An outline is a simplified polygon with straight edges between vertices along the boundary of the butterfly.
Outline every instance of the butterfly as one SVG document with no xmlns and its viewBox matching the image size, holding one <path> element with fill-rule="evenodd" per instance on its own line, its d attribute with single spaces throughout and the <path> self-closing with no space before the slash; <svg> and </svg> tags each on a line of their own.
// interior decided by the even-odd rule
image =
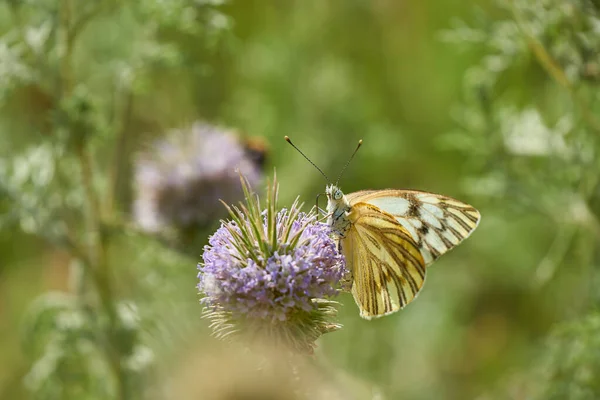
<svg viewBox="0 0 600 400">
<path fill-rule="evenodd" d="M 447 196 L 422 191 L 389 189 L 360 191 L 345 195 L 336 184 L 326 186 L 327 205 L 326 209 L 327 221 L 338 243 L 338 247 L 345 258 L 347 268 L 351 274 L 351 292 L 363 318 L 370 319 L 391 314 L 403 308 L 415 299 L 424 285 L 427 267 L 443 254 L 460 243 L 472 233 L 478 225 L 481 217 L 479 211 L 467 204 Z M 343 172 L 362 143 L 362 140 L 342 171 Z M 287 141 L 303 155 L 286 136 Z M 325 174 L 317 167 L 326 178 Z"/>
<path fill-rule="evenodd" d="M 346 195 L 334 184 L 326 187 L 328 223 L 338 240 L 339 247 L 346 260 L 346 264 L 352 275 L 351 291 L 363 318 L 369 319 L 394 313 L 414 300 L 422 288 L 426 278 L 426 267 L 443 254 L 460 243 L 472 233 L 480 221 L 480 213 L 471 206 L 449 197 L 426 192 L 410 190 L 370 190 L 356 192 Z"/>
</svg>

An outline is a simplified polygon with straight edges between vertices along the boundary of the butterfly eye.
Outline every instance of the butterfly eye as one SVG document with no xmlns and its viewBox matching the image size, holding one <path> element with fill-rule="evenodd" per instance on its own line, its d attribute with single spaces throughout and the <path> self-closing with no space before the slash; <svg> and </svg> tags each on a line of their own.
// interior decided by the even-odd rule
<svg viewBox="0 0 600 400">
<path fill-rule="evenodd" d="M 341 199 L 343 195 L 341 191 L 340 192 L 339 190 L 335 192 L 333 197 L 334 197 L 335 200 L 337 200 Z"/>
</svg>

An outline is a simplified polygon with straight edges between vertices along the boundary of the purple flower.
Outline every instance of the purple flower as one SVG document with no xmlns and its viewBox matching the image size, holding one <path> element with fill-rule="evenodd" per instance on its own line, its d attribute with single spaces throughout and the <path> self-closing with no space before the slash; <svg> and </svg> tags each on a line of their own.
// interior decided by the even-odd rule
<svg viewBox="0 0 600 400">
<path fill-rule="evenodd" d="M 166 138 L 155 142 L 150 151 L 139 157 L 135 163 L 135 175 L 136 197 L 134 204 L 134 219 L 144 229 L 151 232 L 157 232 L 169 227 L 184 228 L 202 227 L 226 215 L 220 203 L 219 198 L 228 203 L 240 200 L 243 194 L 239 179 L 239 173 L 243 174 L 252 185 L 258 183 L 262 177 L 261 168 L 255 157 L 255 150 L 248 151 L 236 135 L 229 131 L 202 123 L 197 123 L 188 131 L 178 130 L 169 132 Z"/>
<path fill-rule="evenodd" d="M 266 210 L 261 210 L 257 198 L 250 193 L 246 182 L 246 203 L 229 209 L 233 220 L 223 222 L 220 228 L 211 236 L 203 254 L 203 262 L 198 265 L 198 289 L 205 295 L 201 301 L 206 307 L 208 317 L 214 320 L 213 327 L 218 336 L 231 332 L 234 325 L 241 331 L 251 326 L 254 331 L 268 331 L 281 338 L 294 338 L 294 347 L 303 350 L 312 350 L 315 340 L 322 334 L 340 328 L 338 324 L 332 323 L 330 319 L 336 312 L 333 302 L 326 299 L 338 294 L 339 283 L 346 273 L 343 256 L 338 252 L 328 225 L 318 222 L 315 213 L 300 213 L 297 201 L 289 208 L 276 212 L 277 186 L 269 187 Z"/>
<path fill-rule="evenodd" d="M 310 311 L 316 307 L 311 299 L 335 296 L 337 292 L 336 286 L 344 274 L 343 257 L 338 253 L 334 242 L 329 236 L 329 227 L 325 224 L 317 222 L 314 216 L 299 214 L 297 220 L 293 222 L 288 240 L 280 240 L 271 254 L 264 254 L 258 262 L 241 253 L 230 230 L 239 230 L 234 222 L 225 222 L 210 239 L 203 255 L 204 264 L 200 264 L 199 282 L 198 287 L 206 296 L 202 301 L 209 306 L 220 305 L 235 315 L 239 314 L 254 318 L 286 320 L 297 310 Z M 277 229 L 280 233 L 290 224 L 288 211 L 284 209 L 277 214 Z M 298 242 L 294 247 L 290 242 L 289 237 L 293 237 L 300 233 Z M 266 232 L 267 227 L 266 222 L 262 225 Z"/>
</svg>

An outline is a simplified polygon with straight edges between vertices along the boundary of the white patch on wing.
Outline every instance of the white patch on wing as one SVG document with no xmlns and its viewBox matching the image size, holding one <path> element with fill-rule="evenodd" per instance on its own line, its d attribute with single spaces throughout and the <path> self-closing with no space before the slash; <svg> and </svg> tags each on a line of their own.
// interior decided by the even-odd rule
<svg viewBox="0 0 600 400">
<path fill-rule="evenodd" d="M 430 213 L 428 212 L 421 212 L 420 218 L 428 225 L 434 227 L 441 230 L 442 226 L 440 220 Z"/>
<path fill-rule="evenodd" d="M 436 196 L 434 196 L 427 194 L 417 194 L 416 196 L 419 201 L 425 203 L 433 204 L 437 204 L 440 203 L 440 199 Z"/>
<path fill-rule="evenodd" d="M 415 242 L 419 243 L 419 235 L 414 225 L 409 222 L 411 221 L 404 218 L 397 217 L 396 219 L 410 234 L 415 241 Z"/>
<path fill-rule="evenodd" d="M 433 257 L 430 251 L 426 247 L 422 246 L 421 247 L 420 249 L 419 249 L 426 265 L 429 264 L 434 261 Z"/>
<path fill-rule="evenodd" d="M 439 219 L 443 218 L 444 216 L 443 210 L 441 208 L 431 204 L 425 203 L 421 205 L 421 209 L 422 208 L 430 213 L 434 216 Z"/>
<path fill-rule="evenodd" d="M 472 227 L 476 226 L 475 225 L 463 212 L 453 208 L 448 208 L 448 211 L 457 217 L 464 222 L 467 226 Z"/>
<path fill-rule="evenodd" d="M 464 237 L 468 236 L 469 232 L 464 229 L 453 217 L 447 217 L 445 221 L 446 224 L 457 232 Z"/>
<path fill-rule="evenodd" d="M 417 229 L 421 228 L 423 224 L 422 225 L 422 221 L 416 218 L 410 218 L 408 221 Z"/>
<path fill-rule="evenodd" d="M 421 221 L 412 218 L 408 219 L 404 218 L 396 218 L 399 223 L 406 229 L 418 245 L 419 250 L 423 258 L 426 265 L 434 261 L 433 257 L 430 251 L 427 247 L 427 243 L 423 243 L 422 237 L 418 234 L 417 230 L 416 225 L 421 225 Z"/>
<path fill-rule="evenodd" d="M 461 241 L 449 230 L 445 230 L 441 232 L 442 236 L 443 236 L 453 244 L 455 245 L 459 243 Z"/>
<path fill-rule="evenodd" d="M 442 253 L 446 252 L 448 250 L 441 239 L 435 231 L 431 230 L 430 229 L 424 237 L 426 242 L 441 254 Z"/>
<path fill-rule="evenodd" d="M 373 205 L 393 215 L 407 215 L 409 208 L 410 204 L 408 200 L 404 198 L 400 197 L 382 197 L 369 200 L 368 203 Z"/>
</svg>

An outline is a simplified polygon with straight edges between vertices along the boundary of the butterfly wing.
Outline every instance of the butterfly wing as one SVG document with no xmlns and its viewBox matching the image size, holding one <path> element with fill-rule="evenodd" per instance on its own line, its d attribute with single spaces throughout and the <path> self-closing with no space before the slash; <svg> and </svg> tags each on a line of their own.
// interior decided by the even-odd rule
<svg viewBox="0 0 600 400">
<path fill-rule="evenodd" d="M 365 203 L 355 203 L 348 216 L 351 226 L 345 237 L 341 239 L 341 249 L 346 259 L 347 267 L 352 271 L 353 282 L 351 291 L 360 310 L 361 317 L 369 319 L 390 314 L 404 307 L 414 299 L 424 284 L 425 276 L 425 263 L 416 243 L 406 229 L 391 215 Z"/>
<path fill-rule="evenodd" d="M 425 261 L 426 266 L 430 264 L 443 254 L 460 243 L 472 233 L 480 221 L 480 214 L 474 207 L 449 197 L 427 192 L 408 190 L 372 190 L 355 192 L 346 196 L 351 205 L 362 203 L 367 203 L 394 216 L 397 221 L 408 231 L 416 243 Z"/>
</svg>

